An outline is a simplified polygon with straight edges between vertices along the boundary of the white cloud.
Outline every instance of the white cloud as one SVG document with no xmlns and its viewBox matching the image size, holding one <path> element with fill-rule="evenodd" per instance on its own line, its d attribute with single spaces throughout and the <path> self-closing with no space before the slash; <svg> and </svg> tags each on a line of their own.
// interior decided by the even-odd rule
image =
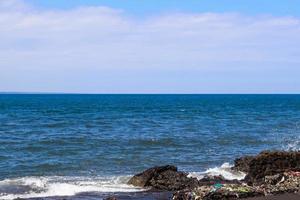
<svg viewBox="0 0 300 200">
<path fill-rule="evenodd" d="M 20 0 L 1 0 L 0 3 L 0 12 L 17 11 L 22 11 L 22 12 L 30 10 L 30 6 L 25 3 L 24 1 Z"/>
<path fill-rule="evenodd" d="M 280 92 L 300 92 L 300 83 L 297 79 L 300 74 L 300 19 L 295 17 L 253 16 L 247 16 L 229 13 L 222 14 L 216 13 L 173 13 L 140 19 L 136 17 L 129 17 L 120 10 L 104 7 L 82 7 L 69 10 L 41 10 L 32 7 L 19 0 L 0 1 L 0 91 L 55 91 L 78 92 L 206 92 L 276 92 L 278 87 Z"/>
</svg>

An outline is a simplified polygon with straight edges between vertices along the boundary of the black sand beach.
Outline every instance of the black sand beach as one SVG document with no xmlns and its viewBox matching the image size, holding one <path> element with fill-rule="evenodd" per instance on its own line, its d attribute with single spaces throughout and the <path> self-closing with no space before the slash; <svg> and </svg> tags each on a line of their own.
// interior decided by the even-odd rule
<svg viewBox="0 0 300 200">
<path fill-rule="evenodd" d="M 170 192 L 139 192 L 137 193 L 123 193 L 113 194 L 114 198 L 111 198 L 111 200 L 116 200 L 114 199 L 121 200 L 168 200 L 172 199 L 172 193 Z M 93 200 L 106 199 L 113 195 L 111 194 L 106 194 L 102 195 L 90 193 L 91 194 L 85 193 L 83 194 L 79 194 L 75 196 L 69 197 L 55 197 L 39 198 L 35 198 L 25 199 L 28 200 Z M 261 197 L 247 198 L 244 200 L 299 200 L 300 198 L 300 193 L 287 193 L 289 194 L 285 194 L 268 196 Z"/>
<path fill-rule="evenodd" d="M 291 194 L 286 194 L 278 195 L 263 197 L 259 197 L 244 199 L 247 200 L 299 200 L 300 198 L 300 193 L 295 193 Z"/>
</svg>

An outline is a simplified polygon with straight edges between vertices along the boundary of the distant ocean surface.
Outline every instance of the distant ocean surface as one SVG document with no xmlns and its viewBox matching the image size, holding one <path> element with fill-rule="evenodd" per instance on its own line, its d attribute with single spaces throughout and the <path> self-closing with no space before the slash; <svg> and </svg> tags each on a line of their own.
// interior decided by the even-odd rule
<svg viewBox="0 0 300 200">
<path fill-rule="evenodd" d="M 181 170 L 187 171 L 195 175 L 211 172 L 215 173 L 222 172 L 226 174 L 226 170 L 236 157 L 248 154 L 255 154 L 266 149 L 275 149 L 296 150 L 300 148 L 300 95 L 76 95 L 0 94 L 0 199 L 12 199 L 18 197 L 35 197 L 73 195 L 82 192 L 107 192 L 138 191 L 142 189 L 126 185 L 129 176 L 155 165 L 174 164 Z"/>
</svg>

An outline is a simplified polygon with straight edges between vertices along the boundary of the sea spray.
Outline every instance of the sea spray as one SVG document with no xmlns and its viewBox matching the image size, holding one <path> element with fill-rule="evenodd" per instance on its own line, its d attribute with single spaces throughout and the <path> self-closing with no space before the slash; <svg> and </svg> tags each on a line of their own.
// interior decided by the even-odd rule
<svg viewBox="0 0 300 200">
<path fill-rule="evenodd" d="M 117 177 L 93 177 L 95 178 L 87 177 L 64 177 L 55 176 L 51 177 L 27 177 L 12 179 L 7 179 L 0 181 L 0 188 L 6 188 L 6 192 L 2 190 L 0 194 L 0 199 L 7 200 L 18 198 L 50 197 L 53 196 L 71 196 L 75 195 L 79 193 L 88 192 L 100 192 L 104 193 L 113 192 L 136 192 L 145 190 L 140 188 L 131 186 L 126 184 L 129 176 Z"/>
<path fill-rule="evenodd" d="M 235 171 L 230 168 L 234 167 L 228 163 L 225 163 L 220 166 L 221 167 L 216 167 L 210 168 L 203 172 L 193 172 L 189 173 L 190 178 L 191 177 L 195 177 L 199 179 L 203 178 L 206 175 L 214 176 L 218 176 L 220 175 L 224 177 L 224 178 L 228 180 L 232 180 L 236 179 L 237 180 L 241 180 L 245 178 L 246 174 L 242 172 Z"/>
</svg>

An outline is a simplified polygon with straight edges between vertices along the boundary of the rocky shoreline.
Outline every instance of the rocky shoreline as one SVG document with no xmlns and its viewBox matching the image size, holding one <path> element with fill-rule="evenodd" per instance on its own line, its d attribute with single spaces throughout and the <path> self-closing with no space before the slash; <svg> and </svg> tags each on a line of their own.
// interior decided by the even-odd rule
<svg viewBox="0 0 300 200">
<path fill-rule="evenodd" d="M 246 176 L 241 180 L 228 180 L 220 175 L 216 176 L 206 175 L 201 178 L 196 178 L 185 172 L 179 171 L 176 166 L 169 165 L 153 167 L 131 177 L 127 184 L 146 189 L 139 192 L 129 192 L 109 193 L 97 192 L 79 193 L 74 196 L 56 197 L 30 198 L 25 200 L 91 200 L 101 199 L 110 200 L 131 200 L 135 199 L 140 200 L 232 200 L 236 199 L 253 200 L 300 200 L 300 151 L 287 152 L 283 151 L 264 151 L 255 156 L 245 156 L 238 158 L 234 161 L 234 166 L 228 169 L 235 174 L 242 174 Z"/>
<path fill-rule="evenodd" d="M 128 182 L 128 184 L 149 189 L 153 191 L 172 192 L 172 200 L 211 200 L 234 199 L 239 199 L 255 197 L 261 197 L 289 193 L 296 193 L 300 192 L 300 151 L 287 152 L 283 151 L 265 151 L 255 156 L 246 156 L 236 159 L 232 168 L 233 171 L 240 172 L 244 172 L 246 175 L 243 180 L 227 180 L 221 176 L 206 176 L 199 180 L 188 175 L 188 173 L 178 171 L 177 167 L 170 165 L 154 167 L 146 170 L 132 177 Z M 111 196 L 106 199 L 114 200 L 118 199 L 118 197 Z"/>
</svg>

